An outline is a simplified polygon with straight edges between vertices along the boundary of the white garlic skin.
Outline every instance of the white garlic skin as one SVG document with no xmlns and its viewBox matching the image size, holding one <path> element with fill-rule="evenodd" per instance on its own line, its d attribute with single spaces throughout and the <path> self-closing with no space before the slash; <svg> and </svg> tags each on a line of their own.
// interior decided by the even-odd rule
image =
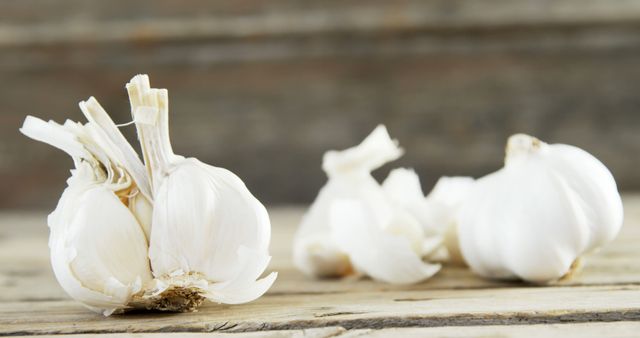
<svg viewBox="0 0 640 338">
<path fill-rule="evenodd" d="M 621 227 L 623 220 L 622 202 L 612 174 L 599 160 L 585 151 L 573 146 L 561 144 L 549 145 L 531 136 L 518 134 L 508 139 L 507 152 L 504 168 L 477 180 L 463 204 L 457 218 L 459 243 L 464 259 L 474 272 L 489 278 L 517 278 L 531 282 L 542 283 L 559 279 L 570 271 L 572 265 L 579 257 L 604 245 L 614 239 Z"/>
<path fill-rule="evenodd" d="M 419 219 L 411 213 L 371 176 L 371 171 L 401 156 L 403 152 L 396 140 L 391 139 L 385 127 L 380 125 L 358 145 L 341 151 L 329 151 L 324 155 L 322 167 L 330 179 L 321 190 L 304 217 L 294 239 L 293 257 L 295 266 L 305 274 L 314 277 L 338 277 L 350 274 L 366 275 L 383 282 L 398 284 L 416 283 L 431 277 L 440 269 L 440 265 L 422 261 L 439 246 L 441 240 L 437 236 L 427 237 Z M 394 191 L 410 191 L 424 198 L 416 174 L 408 170 L 398 172 L 401 177 L 392 186 Z"/>
<path fill-rule="evenodd" d="M 126 308 L 132 296 L 140 290 L 152 277 L 147 256 L 147 242 L 142 228 L 134 216 L 113 191 L 102 183 L 94 180 L 93 169 L 86 163 L 73 170 L 73 175 L 68 181 L 69 185 L 65 190 L 56 208 L 47 219 L 51 232 L 49 242 L 52 266 L 58 282 L 70 296 L 92 310 L 107 315 Z"/>
<path fill-rule="evenodd" d="M 457 239 L 455 235 L 456 223 L 455 216 L 474 183 L 474 179 L 470 177 L 441 177 L 426 198 L 422 191 L 418 175 L 412 169 L 398 168 L 391 171 L 383 183 L 383 188 L 388 196 L 399 206 L 418 220 L 427 235 L 443 237 L 443 246 L 428 257 L 435 260 L 445 261 L 450 264 L 462 265 L 463 261 L 460 253 Z"/>
<path fill-rule="evenodd" d="M 328 181 L 320 190 L 318 195 L 304 216 L 295 236 L 293 246 L 293 255 L 294 265 L 306 275 L 314 277 L 332 277 L 343 276 L 354 272 L 351 261 L 346 253 L 337 244 L 333 238 L 331 227 L 330 214 L 336 199 L 351 199 L 361 201 L 365 204 L 377 206 L 369 209 L 376 214 L 374 218 L 388 218 L 392 212 L 388 200 L 377 181 L 371 176 L 370 172 L 387 162 L 397 159 L 403 154 L 403 150 L 398 146 L 397 141 L 392 140 L 384 126 L 379 126 L 357 146 L 341 151 L 328 151 L 323 155 L 322 168 L 329 177 Z"/>
</svg>

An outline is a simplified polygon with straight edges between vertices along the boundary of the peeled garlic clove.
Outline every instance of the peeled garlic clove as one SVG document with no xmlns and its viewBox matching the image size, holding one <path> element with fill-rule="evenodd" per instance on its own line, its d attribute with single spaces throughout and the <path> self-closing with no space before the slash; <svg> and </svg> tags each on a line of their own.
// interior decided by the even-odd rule
<svg viewBox="0 0 640 338">
<path fill-rule="evenodd" d="M 422 258 L 434 250 L 432 239 L 426 238 L 422 227 L 414 217 L 392 201 L 376 180 L 370 174 L 371 170 L 399 157 L 402 153 L 396 142 L 390 138 L 384 126 L 379 126 L 358 146 L 341 151 L 330 151 L 325 154 L 323 161 L 323 168 L 329 177 L 329 181 L 321 190 L 302 221 L 294 240 L 294 262 L 297 268 L 308 275 L 316 277 L 341 276 L 354 272 L 358 272 L 389 283 L 412 283 L 431 277 L 440 267 L 422 262 Z M 395 270 L 404 264 L 417 268 L 412 272 L 402 272 Z M 346 211 L 345 203 L 349 206 L 358 206 L 353 215 Z M 385 259 L 373 264 L 380 255 L 386 255 Z M 407 260 L 401 264 L 398 260 Z"/>
<path fill-rule="evenodd" d="M 580 256 L 611 241 L 619 231 L 623 221 L 622 203 L 613 177 L 607 168 L 593 156 L 577 147 L 560 144 L 549 145 L 531 136 L 519 134 L 511 137 L 508 142 L 505 167 L 478 180 L 463 205 L 458 218 L 458 231 L 459 241 L 464 258 L 471 268 L 480 275 L 496 278 L 517 278 L 534 282 L 546 282 L 558 279 L 570 272 L 571 266 Z"/>
<path fill-rule="evenodd" d="M 241 180 L 236 175 L 225 169 L 207 165 L 193 158 L 186 158 L 173 154 L 168 134 L 168 99 L 166 90 L 152 89 L 146 76 L 140 75 L 133 78 L 127 86 L 129 92 L 134 120 L 137 126 L 153 194 L 154 203 L 150 241 L 149 256 L 154 275 L 175 292 L 187 293 L 195 299 L 203 296 L 217 302 L 230 303 L 248 302 L 262 295 L 275 280 L 276 274 L 257 280 L 264 271 L 269 260 L 270 222 L 266 209 L 249 191 Z"/>
<path fill-rule="evenodd" d="M 52 122 L 48 123 L 33 117 L 27 117 L 21 131 L 26 135 L 37 140 L 48 143 L 65 151 L 74 159 L 76 167 L 56 208 L 48 217 L 48 223 L 51 230 L 49 242 L 52 264 L 56 277 L 63 288 L 70 296 L 92 310 L 108 315 L 115 311 L 125 309 L 135 293 L 139 292 L 143 284 L 152 278 L 146 254 L 147 250 L 147 242 L 142 228 L 135 217 L 117 194 L 120 189 L 126 189 L 133 184 L 130 180 L 119 181 L 116 174 L 103 170 L 111 167 L 110 163 L 102 163 L 95 158 L 109 158 L 104 154 L 95 154 L 88 150 L 92 141 L 83 130 L 84 126 L 70 123 L 61 126 Z M 92 151 L 100 151 L 97 147 Z"/>
</svg>

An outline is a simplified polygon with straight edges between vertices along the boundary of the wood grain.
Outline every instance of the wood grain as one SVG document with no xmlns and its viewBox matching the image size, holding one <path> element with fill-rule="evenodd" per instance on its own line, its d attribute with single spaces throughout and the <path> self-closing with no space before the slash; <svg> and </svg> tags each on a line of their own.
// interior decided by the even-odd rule
<svg viewBox="0 0 640 338">
<path fill-rule="evenodd" d="M 523 131 L 548 141 L 573 144 L 588 150 L 610 167 L 622 189 L 640 189 L 639 161 L 640 143 L 637 85 L 640 80 L 640 0 L 573 0 L 551 1 L 503 0 L 299 1 L 292 0 L 215 2 L 198 0 L 177 3 L 170 0 L 134 2 L 25 0 L 1 2 L 0 14 L 0 208 L 51 208 L 62 190 L 72 161 L 49 147 L 32 142 L 16 132 L 27 113 L 62 121 L 67 118 L 82 120 L 76 103 L 94 94 L 119 123 L 130 119 L 123 85 L 136 73 L 149 73 L 154 84 L 170 90 L 173 142 L 177 152 L 238 172 L 258 198 L 269 203 L 305 203 L 311 201 L 326 179 L 319 167 L 324 150 L 342 149 L 358 142 L 379 123 L 385 123 L 407 152 L 395 165 L 415 167 L 427 191 L 441 175 L 483 175 L 500 167 L 506 136 Z M 376 174 L 379 178 L 387 173 L 387 166 Z M 124 131 L 134 140 L 131 128 Z"/>
<path fill-rule="evenodd" d="M 47 232 L 44 213 L 0 213 L 0 335 L 38 335 L 120 333 L 146 333 L 140 337 L 152 337 L 152 333 L 288 331 L 252 334 L 257 337 L 288 336 L 311 336 L 322 337 L 336 335 L 377 334 L 381 336 L 408 335 L 461 336 L 465 333 L 514 336 L 528 336 L 538 332 L 551 336 L 609 333 L 622 336 L 629 335 L 636 329 L 640 320 L 640 265 L 637 261 L 640 236 L 640 195 L 628 195 L 624 197 L 625 225 L 617 240 L 600 252 L 586 257 L 584 267 L 570 280 L 546 286 L 491 281 L 477 277 L 464 268 L 446 267 L 435 277 L 423 283 L 410 286 L 396 286 L 379 283 L 366 279 L 312 280 L 303 276 L 291 266 L 290 252 L 292 236 L 303 210 L 298 207 L 271 208 L 273 231 L 271 269 L 279 272 L 278 280 L 267 294 L 255 302 L 236 306 L 208 304 L 195 313 L 175 314 L 141 312 L 105 317 L 90 312 L 64 294 L 53 277 L 48 261 Z"/>
<path fill-rule="evenodd" d="M 200 0 L 177 4 L 166 1 L 141 1 L 135 5 L 138 9 L 137 14 L 130 3 L 120 0 L 106 5 L 98 1 L 65 1 L 62 6 L 53 1 L 37 1 L 39 10 L 34 13 L 25 13 L 24 8 L 36 7 L 32 0 L 9 5 L 0 16 L 5 24 L 0 26 L 0 46 L 25 46 L 42 44 L 96 42 L 196 39 L 272 38 L 281 36 L 320 35 L 341 33 L 358 34 L 386 32 L 436 31 L 532 27 L 617 25 L 628 22 L 635 23 L 640 17 L 640 1 L 618 1 L 615 6 L 604 0 L 568 0 L 532 5 L 522 1 L 495 0 L 483 1 L 424 1 L 408 0 L 388 2 L 382 1 L 325 1 L 318 3 L 301 3 L 289 0 L 272 1 L 266 6 L 255 1 L 246 1 L 240 5 L 203 4 Z M 193 7 L 204 10 L 194 17 Z"/>
<path fill-rule="evenodd" d="M 595 323 L 544 324 L 537 325 L 481 326 L 451 327 L 413 328 L 391 328 L 378 330 L 368 329 L 349 330 L 339 327 L 330 327 L 314 329 L 278 331 L 266 331 L 246 333 L 242 333 L 242 337 L 280 337 L 284 338 L 293 337 L 307 337 L 322 338 L 339 337 L 343 338 L 364 337 L 445 337 L 449 338 L 464 337 L 533 337 L 564 338 L 570 337 L 595 338 L 610 336 L 621 338 L 637 337 L 637 333 L 640 328 L 640 322 L 621 322 L 607 323 L 597 322 Z M 182 338 L 230 338 L 238 336 L 238 333 L 183 333 L 126 333 L 104 334 L 100 337 L 109 338 L 155 338 L 159 337 Z M 53 337 L 82 338 L 93 337 L 93 335 L 41 335 L 28 337 Z"/>
</svg>

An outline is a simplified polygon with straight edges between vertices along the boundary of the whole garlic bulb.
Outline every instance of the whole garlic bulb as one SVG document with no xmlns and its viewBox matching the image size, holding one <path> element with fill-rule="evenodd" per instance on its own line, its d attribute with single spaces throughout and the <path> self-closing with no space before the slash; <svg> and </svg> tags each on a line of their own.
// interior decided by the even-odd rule
<svg viewBox="0 0 640 338">
<path fill-rule="evenodd" d="M 458 218 L 458 235 L 462 254 L 473 271 L 483 276 L 497 278 L 518 278 L 533 282 L 546 282 L 558 279 L 570 272 L 571 266 L 580 256 L 608 243 L 617 235 L 623 220 L 623 207 L 613 176 L 601 162 L 585 151 L 573 146 L 561 144 L 550 145 L 528 135 L 519 134 L 509 137 L 504 168 L 477 180 L 461 208 Z"/>
<path fill-rule="evenodd" d="M 423 262 L 423 258 L 432 253 L 440 245 L 441 237 L 427 236 L 419 220 L 392 199 L 377 181 L 371 176 L 370 172 L 387 162 L 402 156 L 402 149 L 390 138 L 385 126 L 378 126 L 360 145 L 341 151 L 328 151 L 323 158 L 323 167 L 329 178 L 303 219 L 294 240 L 294 262 L 297 268 L 308 275 L 316 277 L 342 276 L 358 272 L 386 282 L 402 284 L 413 283 L 429 278 L 440 269 L 440 265 Z"/>
<path fill-rule="evenodd" d="M 139 74 L 127 84 L 133 116 L 136 124 L 151 184 L 154 202 L 150 240 L 149 256 L 153 273 L 159 283 L 150 294 L 164 292 L 172 285 L 179 285 L 181 289 L 170 291 L 185 294 L 194 301 L 194 307 L 205 298 L 218 302 L 230 304 L 243 303 L 256 299 L 269 289 L 278 274 L 273 273 L 262 279 L 257 280 L 267 267 L 269 261 L 270 221 L 266 209 L 249 191 L 241 180 L 228 170 L 205 164 L 194 158 L 186 158 L 173 154 L 168 131 L 168 99 L 166 90 L 150 88 L 148 76 Z"/>
<path fill-rule="evenodd" d="M 48 217 L 48 224 L 51 232 L 49 242 L 53 270 L 59 283 L 70 296 L 94 311 L 108 315 L 118 310 L 122 310 L 152 277 L 146 253 L 148 246 L 144 230 L 147 226 L 138 221 L 150 216 L 130 210 L 133 204 L 150 204 L 139 189 L 147 184 L 144 178 L 140 181 L 133 180 L 129 173 L 144 167 L 141 162 L 136 163 L 137 155 L 130 159 L 130 168 L 111 154 L 131 155 L 126 148 L 120 149 L 110 146 L 108 140 L 99 138 L 103 131 L 98 124 L 91 123 L 84 125 L 68 122 L 62 125 L 28 116 L 20 130 L 29 137 L 48 143 L 65 151 L 73 158 L 76 167 L 68 181 L 68 186 L 63 193 L 56 208 Z M 98 116 L 102 111 L 89 110 L 85 113 Z M 112 123 L 109 118 L 105 123 Z"/>
</svg>

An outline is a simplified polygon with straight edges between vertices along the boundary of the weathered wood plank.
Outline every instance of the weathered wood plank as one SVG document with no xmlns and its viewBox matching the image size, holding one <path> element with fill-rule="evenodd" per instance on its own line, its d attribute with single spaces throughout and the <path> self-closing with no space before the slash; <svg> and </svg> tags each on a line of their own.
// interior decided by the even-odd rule
<svg viewBox="0 0 640 338">
<path fill-rule="evenodd" d="M 636 322 L 617 322 L 613 323 L 591 323 L 569 324 L 534 325 L 490 326 L 452 327 L 422 328 L 400 328 L 377 330 L 357 330 L 351 331 L 339 337 L 356 337 L 360 336 L 373 337 L 404 337 L 408 338 L 419 337 L 445 337 L 449 338 L 466 337 L 531 337 L 562 338 L 575 337 L 586 338 L 617 337 L 621 338 L 628 337 L 637 337 L 640 327 L 640 323 Z"/>
<path fill-rule="evenodd" d="M 92 49 L 80 48 L 60 51 L 61 69 L 49 68 L 48 61 L 37 71 L 1 72 L 0 115 L 0 205 L 6 208 L 31 207 L 52 208 L 64 187 L 71 161 L 63 154 L 26 138 L 17 131 L 27 113 L 62 121 L 67 118 L 82 120 L 76 101 L 95 95 L 119 123 L 130 120 L 123 84 L 136 72 L 149 72 L 156 86 L 170 88 L 174 147 L 179 153 L 231 169 L 239 175 L 259 198 L 266 202 L 310 202 L 327 178 L 320 166 L 323 152 L 329 149 L 341 149 L 357 143 L 379 123 L 385 123 L 408 153 L 393 165 L 415 167 L 427 191 L 441 175 L 482 175 L 497 169 L 502 162 L 504 143 L 510 133 L 527 132 L 548 141 L 574 144 L 588 150 L 610 167 L 620 186 L 629 189 L 640 188 L 637 157 L 627 155 L 640 153 L 640 142 L 637 85 L 640 81 L 640 44 L 590 53 L 577 50 L 540 52 L 492 52 L 464 55 L 439 54 L 425 55 L 418 51 L 412 55 L 396 50 L 391 39 L 375 47 L 389 51 L 357 56 L 325 57 L 238 64 L 195 63 L 185 68 L 180 60 L 192 57 L 215 58 L 226 53 L 200 45 L 151 47 L 138 58 L 122 57 L 131 53 L 115 47 L 97 64 L 67 68 L 63 63 L 91 59 Z M 11 58 L 19 60 L 31 57 L 18 52 Z M 41 53 L 35 53 L 34 67 L 43 59 Z M 378 177 L 386 175 L 388 166 L 378 172 Z M 412 42 L 399 43 L 409 49 Z M 132 129 L 126 129 L 133 141 Z"/>
<path fill-rule="evenodd" d="M 141 1 L 133 9 L 131 3 L 119 1 L 120 6 L 111 3 L 107 5 L 98 1 L 66 1 L 62 6 L 57 2 L 39 1 L 37 6 L 30 1 L 8 3 L 0 15 L 0 46 L 88 42 L 132 41 L 166 39 L 221 38 L 262 38 L 266 37 L 332 34 L 345 32 L 350 34 L 429 30 L 434 31 L 484 29 L 499 29 L 530 26 L 547 28 L 556 25 L 565 26 L 634 23 L 640 18 L 640 1 L 617 1 L 615 5 L 605 0 L 569 0 L 548 2 L 543 5 L 522 1 L 491 0 L 487 1 L 418 1 L 414 0 L 394 1 L 325 1 L 318 3 L 304 3 L 281 0 L 270 2 L 268 7 L 255 1 L 248 1 L 240 5 L 205 4 L 195 0 L 191 6 L 181 3 Z"/>
<path fill-rule="evenodd" d="M 123 85 L 135 73 L 148 72 L 156 85 L 170 89 L 175 150 L 230 169 L 240 174 L 260 199 L 270 203 L 302 203 L 310 201 L 324 181 L 320 166 L 322 152 L 355 144 L 379 123 L 386 123 L 408 152 L 398 164 L 417 168 L 427 189 L 443 174 L 483 175 L 499 167 L 506 137 L 513 132 L 527 132 L 552 142 L 565 142 L 585 148 L 609 166 L 623 189 L 640 189 L 637 157 L 627 155 L 640 152 L 637 84 L 640 80 L 640 1 L 570 0 L 540 2 L 496 0 L 482 1 L 463 0 L 341 1 L 303 2 L 290 0 L 262 1 L 249 0 L 224 4 L 193 0 L 186 4 L 167 1 L 124 2 L 27 0 L 2 2 L 0 6 L 0 148 L 0 208 L 51 207 L 64 186 L 70 160 L 48 148 L 28 141 L 16 131 L 27 113 L 62 120 L 69 117 L 81 121 L 76 102 L 95 94 L 120 123 L 129 120 Z"/>
<path fill-rule="evenodd" d="M 7 302 L 0 304 L 0 334 L 10 335 L 76 333 L 165 332 L 213 332 L 218 331 L 233 332 L 300 329 L 330 326 L 341 326 L 348 329 L 379 329 L 389 327 L 539 324 L 545 323 L 635 321 L 640 319 L 640 286 L 628 286 L 576 287 L 538 287 L 502 289 L 397 291 L 302 295 L 267 295 L 252 303 L 234 306 L 208 304 L 198 312 L 182 314 L 150 313 L 135 313 L 105 317 L 90 312 L 73 301 L 27 302 Z"/>
<path fill-rule="evenodd" d="M 181 337 L 186 338 L 203 338 L 207 337 L 218 338 L 232 338 L 240 335 L 248 337 L 311 337 L 324 338 L 335 337 L 348 338 L 365 336 L 370 337 L 445 337 L 449 338 L 464 337 L 531 337 L 564 338 L 572 337 L 589 338 L 613 337 L 626 338 L 636 337 L 640 326 L 639 322 L 598 322 L 590 323 L 552 324 L 498 326 L 494 325 L 480 326 L 469 326 L 418 328 L 389 328 L 380 330 L 368 329 L 347 330 L 341 327 L 331 327 L 301 330 L 267 331 L 244 333 L 221 333 L 217 332 L 209 333 L 128 333 L 104 334 L 100 337 L 109 338 L 127 338 L 131 337 L 144 338 L 166 337 L 175 338 Z M 27 336 L 30 337 L 51 337 L 88 338 L 94 335 L 51 335 Z"/>
<path fill-rule="evenodd" d="M 295 330 L 261 331 L 257 332 L 227 333 L 216 332 L 198 333 L 187 332 L 173 333 L 166 332 L 158 333 L 113 333 L 101 334 L 100 337 L 109 338 L 157 338 L 161 337 L 178 338 L 231 338 L 239 336 L 253 338 L 328 338 L 341 336 L 348 331 L 340 327 L 328 327 L 322 328 Z M 68 335 L 63 334 L 59 335 L 50 335 L 24 336 L 25 337 L 41 337 L 39 338 L 53 337 L 86 338 L 95 337 L 95 334 L 78 334 Z M 370 334 L 367 332 L 361 332 L 364 334 Z"/>
<path fill-rule="evenodd" d="M 265 330 L 298 330 L 321 327 L 340 326 L 349 329 L 379 329 L 391 327 L 409 327 L 500 325 L 602 322 L 640 320 L 640 266 L 637 262 L 637 243 L 640 239 L 640 195 L 629 195 L 624 198 L 626 216 L 623 231 L 616 241 L 601 252 L 588 257 L 586 266 L 570 280 L 546 287 L 514 283 L 502 283 L 478 278 L 465 269 L 448 267 L 427 282 L 411 286 L 393 286 L 366 280 L 330 280 L 316 281 L 304 277 L 291 266 L 290 248 L 293 231 L 301 215 L 301 208 L 272 208 L 273 231 L 272 252 L 274 257 L 271 269 L 279 271 L 280 275 L 274 287 L 262 298 L 252 303 L 235 306 L 209 304 L 196 313 L 178 314 L 154 313 L 135 313 L 107 318 L 92 313 L 67 298 L 53 278 L 48 262 L 47 233 L 43 214 L 0 213 L 0 334 L 26 335 L 30 334 L 148 332 L 237 332 Z M 409 330 L 406 334 L 421 334 Z M 384 332 L 380 334 L 392 334 L 396 331 Z M 550 333 L 556 326 L 549 326 Z"/>
</svg>

